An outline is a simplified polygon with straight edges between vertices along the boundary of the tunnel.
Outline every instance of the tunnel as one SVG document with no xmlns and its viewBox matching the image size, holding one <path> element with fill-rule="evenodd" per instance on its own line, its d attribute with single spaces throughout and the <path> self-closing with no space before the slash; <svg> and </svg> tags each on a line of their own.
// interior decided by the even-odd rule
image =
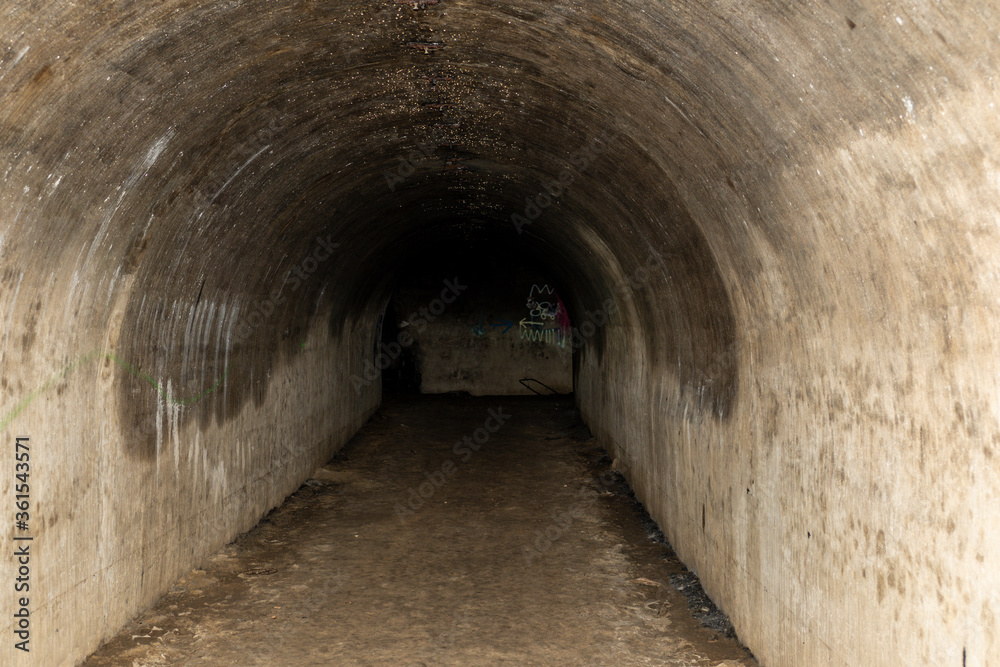
<svg viewBox="0 0 1000 667">
<path fill-rule="evenodd" d="M 438 308 L 469 338 L 477 312 L 448 310 L 448 292 L 543 281 L 557 292 L 571 323 L 556 365 L 583 419 L 678 554 L 763 665 L 1000 665 L 1000 347 L 996 333 L 1000 306 L 1000 121 L 997 117 L 1000 13 L 993 2 L 815 2 L 444 0 L 98 0 L 7 2 L 0 13 L 0 221 L 4 499 L 11 523 L 5 534 L 4 664 L 76 664 L 166 592 L 177 578 L 256 523 L 342 447 L 377 410 L 385 392 L 431 385 L 379 360 L 412 326 L 398 299 Z M 484 354 L 452 362 L 479 372 L 437 389 L 526 394 L 520 368 L 490 386 L 502 362 Z M 24 545 L 30 546 L 30 595 L 13 589 Z M 16 646 L 25 608 L 30 615 L 30 653 Z M 422 339 L 421 355 L 446 343 Z"/>
</svg>

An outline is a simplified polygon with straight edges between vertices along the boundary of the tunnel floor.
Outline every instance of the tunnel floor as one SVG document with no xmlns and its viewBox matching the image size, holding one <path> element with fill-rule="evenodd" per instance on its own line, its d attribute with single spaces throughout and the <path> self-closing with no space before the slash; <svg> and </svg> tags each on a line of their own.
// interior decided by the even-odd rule
<svg viewBox="0 0 1000 667">
<path fill-rule="evenodd" d="M 334 459 L 256 526 L 179 581 L 167 595 L 86 661 L 88 666 L 214 665 L 757 665 L 694 578 L 676 558 L 566 398 L 424 396 L 390 400 Z"/>
</svg>

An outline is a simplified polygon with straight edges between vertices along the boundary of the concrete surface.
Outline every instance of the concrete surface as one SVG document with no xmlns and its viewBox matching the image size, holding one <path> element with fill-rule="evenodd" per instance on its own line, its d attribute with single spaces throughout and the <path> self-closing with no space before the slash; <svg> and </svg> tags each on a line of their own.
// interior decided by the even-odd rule
<svg viewBox="0 0 1000 667">
<path fill-rule="evenodd" d="M 165 597 L 84 663 L 85 667 L 352 665 L 662 665 L 728 667 L 758 664 L 731 636 L 724 617 L 695 600 L 696 580 L 682 567 L 584 427 L 567 399 L 417 397 L 389 403 L 333 461 L 318 469 L 308 483 L 246 535 L 208 559 L 203 568 L 187 573 Z M 456 455 L 453 447 L 486 425 L 494 431 L 477 448 Z"/>
<path fill-rule="evenodd" d="M 74 665 L 170 589 L 174 582 L 277 505 L 353 435 L 380 403 L 381 386 L 351 382 L 374 357 L 380 310 L 404 278 L 397 268 L 433 248 L 458 256 L 473 243 L 506 243 L 552 278 L 586 340 L 573 359 L 574 396 L 584 418 L 685 562 L 763 665 L 1000 664 L 1000 339 L 996 336 L 1000 293 L 1000 122 L 997 111 L 1000 8 L 992 1 L 734 2 L 711 0 L 540 1 L 124 0 L 34 0 L 0 5 L 0 413 L 8 452 L 0 457 L 0 491 L 10 524 L 0 535 L 0 553 L 31 544 L 27 604 L 11 590 L 19 565 L 7 555 L 0 664 Z M 30 438 L 30 499 L 18 493 L 16 436 Z M 22 607 L 29 615 L 30 654 L 14 647 Z M 28 506 L 27 528 L 16 527 L 16 501 Z"/>
</svg>

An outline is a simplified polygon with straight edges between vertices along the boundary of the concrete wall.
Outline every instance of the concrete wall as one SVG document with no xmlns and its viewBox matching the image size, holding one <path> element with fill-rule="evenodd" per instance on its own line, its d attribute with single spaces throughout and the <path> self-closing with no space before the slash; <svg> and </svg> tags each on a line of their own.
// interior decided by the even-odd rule
<svg viewBox="0 0 1000 667">
<path fill-rule="evenodd" d="M 622 297 L 637 316 L 616 322 L 628 343 L 584 353 L 579 394 L 591 426 L 612 445 L 628 477 L 679 552 L 764 664 L 1000 664 L 1000 520 L 995 509 L 1000 489 L 996 324 L 998 235 L 997 89 L 985 73 L 995 62 L 996 35 L 989 35 L 979 6 L 953 5 L 943 15 L 929 5 L 907 9 L 822 6 L 782 10 L 759 7 L 678 26 L 679 34 L 722 44 L 708 59 L 675 64 L 674 76 L 691 82 L 663 95 L 634 83 L 636 106 L 676 116 L 678 132 L 648 134 L 643 149 L 663 167 L 715 260 L 701 275 L 668 268 Z M 681 323 L 668 306 L 683 300 L 692 280 L 724 283 L 725 297 L 687 303 Z M 621 242 L 614 246 L 627 275 L 638 264 Z M 657 344 L 643 334 L 651 327 L 674 333 Z M 697 346 L 709 347 L 705 364 L 690 356 Z M 651 115 L 634 121 L 653 127 L 664 121 Z M 711 344 L 705 325 L 720 338 Z"/>
<path fill-rule="evenodd" d="M 41 0 L 7 5 L 0 16 L 0 312 L 0 404 L 8 453 L 0 457 L 4 507 L 13 508 L 14 436 L 31 437 L 32 650 L 28 656 L 0 646 L 4 664 L 72 664 L 167 588 L 172 578 L 252 523 L 356 429 L 378 403 L 379 382 L 352 382 L 374 357 L 378 311 L 400 279 L 399 264 L 441 243 L 452 249 L 503 235 L 526 263 L 553 277 L 585 341 L 573 364 L 580 407 L 681 555 L 763 664 L 995 664 L 1000 662 L 1000 431 L 997 336 L 1000 183 L 997 7 L 988 2 L 732 3 L 703 0 L 617 3 L 447 0 L 434 4 L 262 1 L 83 4 Z M 10 639 L 15 599 L 0 595 L 1 635 Z M 339 245 L 320 261 L 317 237 Z M 3 554 L 14 548 L 10 529 L 0 537 Z"/>
<path fill-rule="evenodd" d="M 15 471 L 15 436 L 28 436 L 29 529 L 5 531 L 3 549 L 12 563 L 14 550 L 29 545 L 27 589 L 4 597 L 4 641 L 0 649 L 2 664 L 71 665 L 163 594 L 175 579 L 257 521 L 279 503 L 356 431 L 378 405 L 379 383 L 362 392 L 353 391 L 346 377 L 371 344 L 372 313 L 333 336 L 318 298 L 319 315 L 269 312 L 269 302 L 243 290 L 197 298 L 167 275 L 136 271 L 126 276 L 127 259 L 106 257 L 86 262 L 86 247 L 55 247 L 31 228 L 44 226 L 44 218 L 22 217 L 22 225 L 7 229 L 20 242 L 8 251 L 2 301 L 4 315 L 24 328 L 9 328 L 3 342 L 4 428 L 8 444 L 2 486 L 13 519 Z M 29 599 L 29 655 L 15 648 L 12 621 L 20 597 Z M 43 269 L 62 265 L 76 269 L 63 273 Z M 149 231 L 153 244 L 159 232 L 155 221 Z M 12 541 L 12 536 L 31 536 L 31 541 Z M 15 567 L 4 568 L 12 581 Z"/>
</svg>

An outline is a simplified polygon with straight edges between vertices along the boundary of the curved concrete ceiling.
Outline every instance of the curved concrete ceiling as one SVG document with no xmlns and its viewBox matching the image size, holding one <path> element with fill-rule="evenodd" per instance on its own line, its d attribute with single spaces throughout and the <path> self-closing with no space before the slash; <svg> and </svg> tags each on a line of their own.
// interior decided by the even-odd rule
<svg viewBox="0 0 1000 667">
<path fill-rule="evenodd" d="M 218 501 L 211 473 L 246 492 L 236 519 L 191 535 L 192 549 L 154 548 L 164 564 L 120 614 L 85 627 L 74 650 L 54 641 L 51 655 L 80 655 L 210 548 L 246 525 L 295 484 L 306 464 L 288 466 L 261 492 L 240 457 L 274 458 L 221 445 L 271 428 L 312 443 L 347 438 L 378 402 L 377 389 L 346 391 L 401 262 L 462 252 L 472 241 L 533 257 L 561 283 L 574 313 L 595 312 L 611 299 L 616 314 L 580 351 L 577 396 L 591 425 L 616 454 L 639 496 L 766 664 L 870 663 L 903 654 L 918 661 L 970 651 L 998 656 L 997 625 L 959 642 L 947 628 L 915 634 L 932 617 L 965 627 L 1000 604 L 972 589 L 984 576 L 997 592 L 1000 550 L 976 503 L 997 493 L 996 342 L 998 233 L 997 9 L 988 3 L 813 3 L 472 1 L 332 2 L 326 0 L 109 2 L 34 1 L 2 9 L 0 130 L 5 399 L 9 425 L 38 386 L 86 361 L 86 382 L 44 400 L 49 407 L 16 422 L 72 447 L 73 433 L 82 432 L 104 452 L 61 464 L 97 486 L 100 466 L 160 483 L 164 461 L 196 478 L 134 500 L 137 507 Z M 135 573 L 96 553 L 87 567 L 127 588 Z M 109 482 L 95 507 L 124 507 L 129 494 Z M 303 370 L 300 351 L 314 346 L 331 361 Z M 856 603 L 841 587 L 861 589 L 874 601 L 849 620 Z M 166 534 L 150 517 L 140 539 L 152 546 Z M 887 635 L 869 621 L 894 613 L 900 625 Z M 62 544 L 83 540 L 81 528 L 64 521 Z M 117 555 L 131 552 L 119 517 Z M 926 484 L 938 484 L 934 502 L 919 499 Z M 52 508 L 76 502 L 55 494 Z M 63 585 L 68 600 L 84 590 Z M 841 621 L 823 622 L 821 606 Z"/>
</svg>

